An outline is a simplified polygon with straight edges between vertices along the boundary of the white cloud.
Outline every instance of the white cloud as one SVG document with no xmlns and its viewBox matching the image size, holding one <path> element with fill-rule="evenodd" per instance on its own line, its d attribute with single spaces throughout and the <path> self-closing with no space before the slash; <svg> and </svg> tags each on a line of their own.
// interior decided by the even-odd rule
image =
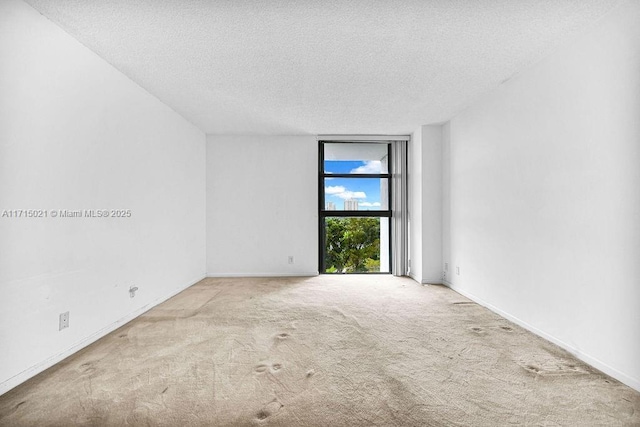
<svg viewBox="0 0 640 427">
<path fill-rule="evenodd" d="M 344 192 L 336 194 L 335 195 L 345 200 L 352 199 L 364 199 L 367 197 L 365 193 L 366 192 L 358 191 L 354 192 L 350 191 L 344 191 Z"/>
<path fill-rule="evenodd" d="M 343 200 L 356 199 L 367 199 L 367 194 L 363 191 L 352 191 L 348 190 L 341 185 L 337 185 L 331 186 L 332 185 L 324 187 L 324 193 L 329 196 L 339 197 Z"/>
<path fill-rule="evenodd" d="M 351 170 L 350 173 L 366 174 L 367 173 L 381 173 L 382 168 L 381 161 L 366 161 L 365 164 L 356 168 Z"/>
<path fill-rule="evenodd" d="M 346 191 L 345 187 L 341 186 L 325 186 L 325 194 L 336 195 L 337 195 Z"/>
<path fill-rule="evenodd" d="M 344 186 L 325 186 L 325 194 L 335 196 L 340 198 L 344 200 L 353 199 L 366 199 L 366 193 L 361 191 L 351 191 L 347 190 Z"/>
<path fill-rule="evenodd" d="M 359 206 L 366 207 L 380 207 L 381 205 L 381 203 L 377 202 L 369 203 L 371 202 L 359 202 Z"/>
</svg>

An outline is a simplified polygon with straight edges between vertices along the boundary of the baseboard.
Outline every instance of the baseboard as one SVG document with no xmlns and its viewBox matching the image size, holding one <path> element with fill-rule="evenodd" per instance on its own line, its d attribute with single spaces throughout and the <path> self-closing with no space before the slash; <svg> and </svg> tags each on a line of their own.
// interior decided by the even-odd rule
<svg viewBox="0 0 640 427">
<path fill-rule="evenodd" d="M 145 305 L 122 318 L 92 334 L 73 345 L 68 349 L 54 356 L 48 358 L 43 361 L 0 383 L 0 396 L 17 386 L 54 365 L 110 333 L 148 311 L 154 307 L 162 303 L 188 288 L 206 277 L 201 275 L 200 277 L 173 291 L 169 294 L 159 298 Z"/>
<path fill-rule="evenodd" d="M 634 389 L 640 392 L 640 380 L 631 377 L 610 366 L 596 358 L 584 353 L 570 345 L 514 316 L 490 304 L 470 293 L 445 280 L 444 285 L 484 307 L 537 335 L 553 343 L 566 350 L 574 356 L 593 367 Z"/>
<path fill-rule="evenodd" d="M 206 278 L 214 278 L 237 277 L 305 277 L 318 276 L 320 272 L 316 271 L 314 272 L 307 272 L 285 273 L 211 273 L 207 274 Z"/>
<path fill-rule="evenodd" d="M 409 277 L 418 283 L 423 284 L 440 285 L 444 284 L 441 278 L 434 279 L 424 278 L 418 278 L 416 275 L 409 273 Z"/>
</svg>

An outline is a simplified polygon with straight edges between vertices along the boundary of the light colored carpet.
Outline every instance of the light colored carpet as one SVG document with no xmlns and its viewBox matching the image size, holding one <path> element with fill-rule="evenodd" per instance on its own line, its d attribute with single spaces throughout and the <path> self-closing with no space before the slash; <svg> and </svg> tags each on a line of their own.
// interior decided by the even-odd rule
<svg viewBox="0 0 640 427">
<path fill-rule="evenodd" d="M 583 426 L 640 425 L 640 394 L 586 365 L 564 351 L 444 287 L 420 285 L 409 279 L 386 276 L 323 276 L 307 278 L 206 279 L 0 398 L 0 425 L 35 426 L 48 425 L 261 426 L 456 426 L 544 425 Z"/>
</svg>

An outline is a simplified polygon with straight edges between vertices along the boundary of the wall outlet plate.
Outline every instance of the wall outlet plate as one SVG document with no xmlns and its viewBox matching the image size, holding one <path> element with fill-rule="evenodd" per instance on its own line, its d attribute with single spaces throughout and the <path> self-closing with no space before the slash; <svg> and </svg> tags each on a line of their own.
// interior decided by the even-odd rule
<svg viewBox="0 0 640 427">
<path fill-rule="evenodd" d="M 69 327 L 69 311 L 62 313 L 59 316 L 59 330 L 62 330 Z"/>
</svg>

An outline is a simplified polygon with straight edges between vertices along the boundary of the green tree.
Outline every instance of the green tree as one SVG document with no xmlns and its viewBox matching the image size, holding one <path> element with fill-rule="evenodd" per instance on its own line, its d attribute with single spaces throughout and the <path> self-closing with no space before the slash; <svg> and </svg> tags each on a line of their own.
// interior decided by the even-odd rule
<svg viewBox="0 0 640 427">
<path fill-rule="evenodd" d="M 325 234 L 326 238 L 325 245 L 325 262 L 326 272 L 342 272 L 344 268 L 343 253 L 345 249 L 343 238 L 346 229 L 345 218 L 327 218 L 325 224 Z"/>
<path fill-rule="evenodd" d="M 325 262 L 326 272 L 356 272 L 379 271 L 380 237 L 380 222 L 379 218 L 348 217 L 350 218 L 326 218 L 326 239 Z"/>
</svg>

